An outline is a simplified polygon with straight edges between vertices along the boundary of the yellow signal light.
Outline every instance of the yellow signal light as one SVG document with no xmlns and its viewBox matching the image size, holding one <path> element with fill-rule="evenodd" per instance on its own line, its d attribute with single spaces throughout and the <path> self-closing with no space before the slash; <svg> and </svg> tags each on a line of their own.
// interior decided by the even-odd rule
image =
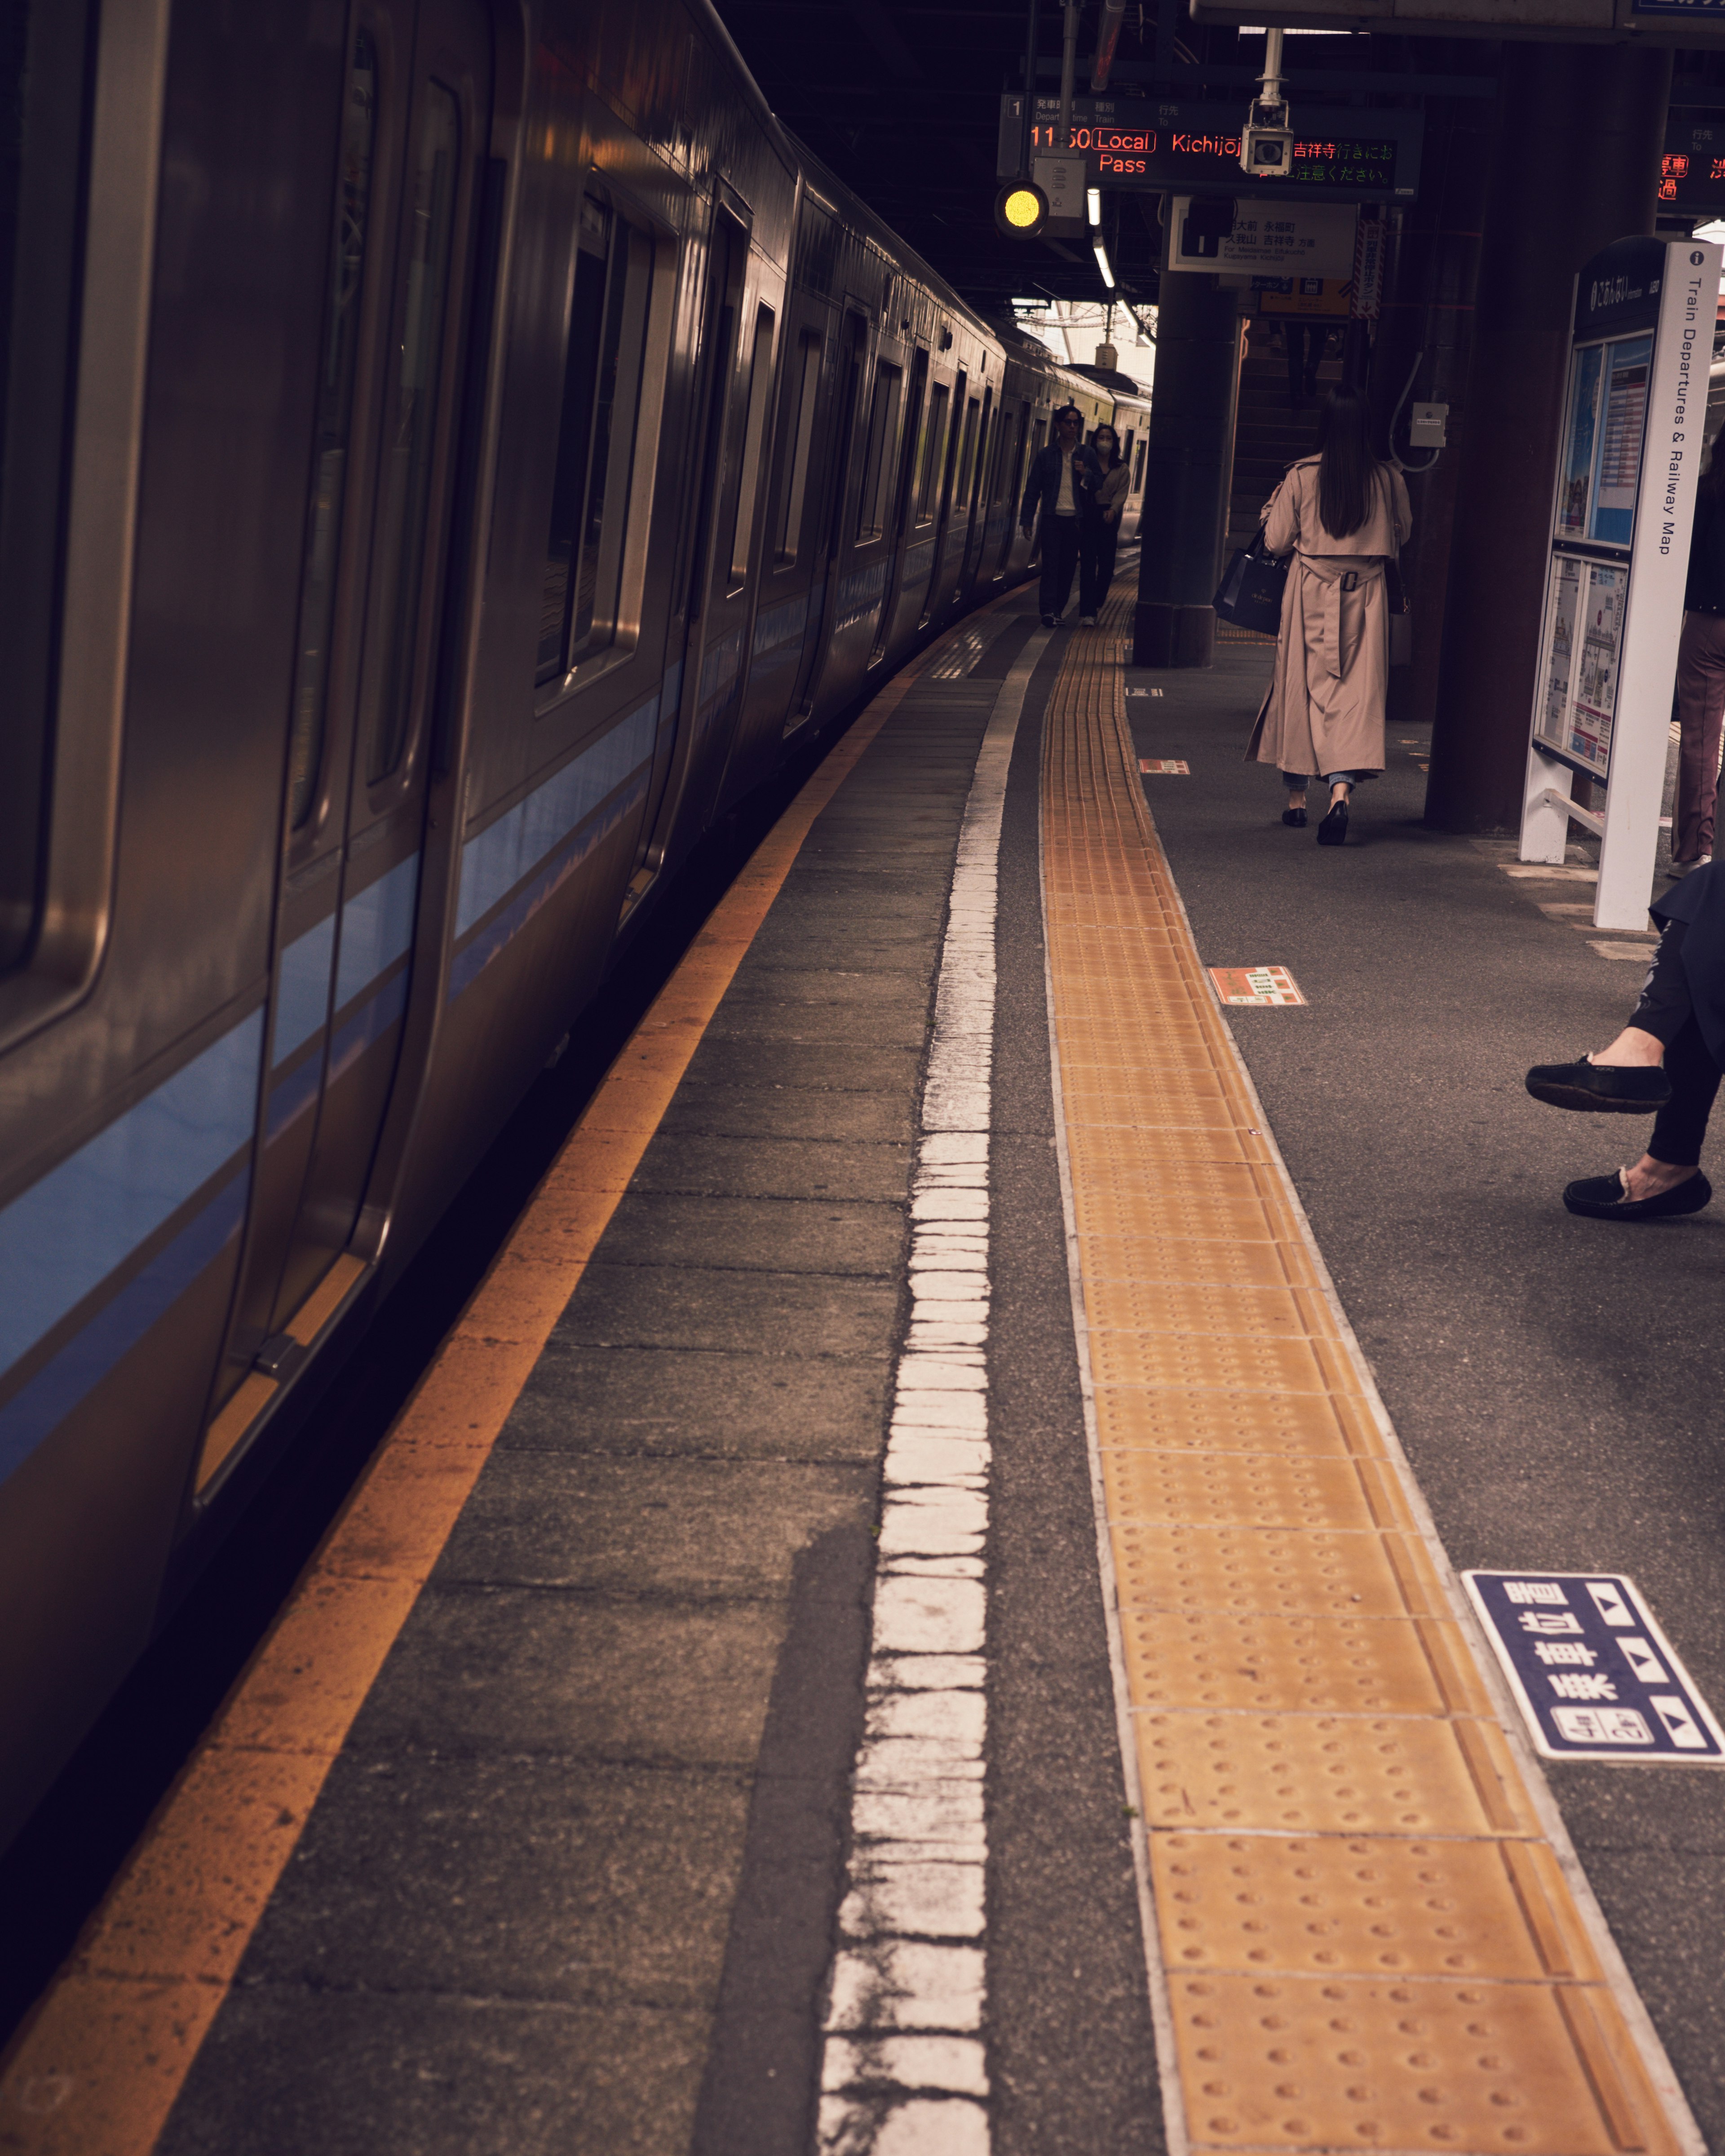
<svg viewBox="0 0 1725 2156">
<path fill-rule="evenodd" d="M 995 205 L 996 224 L 1009 237 L 1034 237 L 1048 221 L 1049 202 L 1042 189 L 1031 182 L 1019 181 L 1009 183 L 999 191 Z"/>
</svg>

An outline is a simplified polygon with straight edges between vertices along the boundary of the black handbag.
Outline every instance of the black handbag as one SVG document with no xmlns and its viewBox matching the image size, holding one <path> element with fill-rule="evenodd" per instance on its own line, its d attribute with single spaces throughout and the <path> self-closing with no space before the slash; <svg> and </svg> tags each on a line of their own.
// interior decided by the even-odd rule
<svg viewBox="0 0 1725 2156">
<path fill-rule="evenodd" d="M 1271 635 L 1279 633 L 1284 593 L 1291 556 L 1277 557 L 1264 549 L 1265 527 L 1261 524 L 1250 544 L 1235 552 L 1213 600 L 1214 611 L 1221 619 L 1241 629 Z"/>
<path fill-rule="evenodd" d="M 1391 667 L 1411 665 L 1413 660 L 1413 619 L 1410 603 L 1399 570 L 1398 560 L 1391 557 L 1386 560 L 1384 574 L 1389 624 L 1388 663 Z"/>
</svg>

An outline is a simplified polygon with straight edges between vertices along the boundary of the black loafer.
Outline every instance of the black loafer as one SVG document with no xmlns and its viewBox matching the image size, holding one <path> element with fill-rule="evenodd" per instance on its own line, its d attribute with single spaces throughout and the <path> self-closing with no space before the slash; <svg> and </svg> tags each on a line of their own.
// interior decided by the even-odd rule
<svg viewBox="0 0 1725 2156">
<path fill-rule="evenodd" d="M 1322 845 L 1339 846 L 1345 842 L 1348 824 L 1348 804 L 1345 798 L 1333 803 L 1319 824 L 1317 834 L 1317 843 Z"/>
<path fill-rule="evenodd" d="M 1655 1112 L 1671 1099 L 1671 1084 L 1662 1068 L 1656 1066 L 1599 1066 L 1584 1057 L 1573 1064 L 1535 1066 L 1526 1075 L 1526 1090 L 1533 1098 L 1559 1107 L 1588 1112 L 1648 1114 Z"/>
<path fill-rule="evenodd" d="M 1281 821 L 1284 825 L 1294 828 L 1305 828 L 1308 821 L 1307 812 L 1304 807 L 1286 808 L 1281 814 Z"/>
<path fill-rule="evenodd" d="M 1699 1173 L 1653 1198 L 1629 1200 L 1621 1170 L 1609 1176 L 1579 1180 L 1568 1186 L 1563 1192 L 1563 1205 L 1572 1214 L 1629 1221 L 1676 1218 L 1697 1213 L 1708 1205 L 1713 1192 L 1706 1175 Z"/>
</svg>

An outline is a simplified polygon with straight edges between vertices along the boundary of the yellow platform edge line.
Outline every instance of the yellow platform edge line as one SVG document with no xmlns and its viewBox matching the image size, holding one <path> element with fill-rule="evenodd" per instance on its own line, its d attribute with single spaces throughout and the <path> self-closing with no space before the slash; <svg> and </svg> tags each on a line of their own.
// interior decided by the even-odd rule
<svg viewBox="0 0 1725 2156">
<path fill-rule="evenodd" d="M 1239 1050 L 1214 999 L 1137 776 L 1116 652 L 1128 608 L 1112 598 L 1095 631 L 1075 635 L 1046 708 L 1040 803 L 1044 928 L 1056 1132 L 1105 1597 L 1170 2152 L 1440 2148 L 1505 2156 L 1706 2156 L 1688 2107 L 1575 1856 L 1543 1774 L 1457 1582 L 1331 1280 Z"/>
<path fill-rule="evenodd" d="M 811 828 L 901 701 L 959 632 L 948 630 L 886 684 L 824 757 L 730 886 L 623 1049 L 195 1752 L 161 1804 L 68 1958 L 0 2059 L 0 2150 L 7 2156 L 150 2156 L 347 1732 L 419 1594 L 516 1399 Z"/>
</svg>

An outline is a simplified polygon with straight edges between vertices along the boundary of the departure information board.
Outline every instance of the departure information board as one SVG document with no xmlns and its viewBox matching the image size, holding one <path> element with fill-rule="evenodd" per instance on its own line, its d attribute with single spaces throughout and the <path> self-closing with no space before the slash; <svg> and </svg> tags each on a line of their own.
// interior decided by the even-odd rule
<svg viewBox="0 0 1725 2156">
<path fill-rule="evenodd" d="M 1296 138 L 1291 170 L 1285 178 L 1250 179 L 1239 163 L 1243 106 L 1173 103 L 1147 99 L 1079 97 L 1073 100 L 1070 153 L 1085 160 L 1090 184 L 1108 189 L 1230 194 L 1297 192 L 1322 199 L 1391 203 L 1414 198 L 1418 189 L 1423 120 L 1419 111 L 1296 105 L 1292 114 Z M 1017 175 L 1022 151 L 1023 100 L 1010 94 L 1002 98 L 997 165 L 1000 178 Z M 1070 147 L 1060 137 L 1059 99 L 1038 97 L 1032 116 L 1032 155 L 1060 154 Z"/>
<path fill-rule="evenodd" d="M 1658 198 L 1661 206 L 1673 210 L 1716 214 L 1725 211 L 1725 112 L 1676 108 L 1668 114 Z"/>
</svg>

